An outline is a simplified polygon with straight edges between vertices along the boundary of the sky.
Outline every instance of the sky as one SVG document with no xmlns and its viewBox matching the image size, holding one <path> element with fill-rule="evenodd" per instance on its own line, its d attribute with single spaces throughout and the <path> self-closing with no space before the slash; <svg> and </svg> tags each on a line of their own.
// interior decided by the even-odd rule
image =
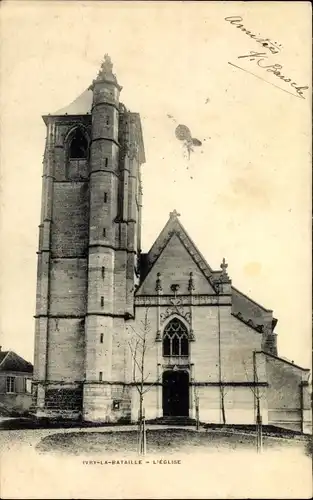
<svg viewBox="0 0 313 500">
<path fill-rule="evenodd" d="M 0 7 L 1 57 L 1 201 L 0 224 L 1 246 L 0 293 L 1 346 L 3 350 L 11 349 L 32 362 L 33 357 L 38 229 L 40 218 L 42 162 L 46 130 L 41 116 L 66 106 L 88 87 L 97 73 L 106 52 L 111 56 L 119 83 L 123 86 L 120 99 L 131 111 L 140 113 L 147 161 L 143 167 L 143 219 L 142 250 L 148 251 L 174 208 L 181 214 L 180 220 L 211 267 L 218 269 L 224 256 L 234 286 L 274 312 L 278 321 L 277 328 L 279 354 L 307 368 L 311 362 L 311 90 L 303 90 L 303 98 L 297 94 L 295 86 L 309 86 L 311 79 L 311 15 L 309 2 L 158 2 L 3 2 Z M 182 144 L 175 136 L 175 126 L 185 124 L 202 143 L 186 158 Z M 298 84 L 293 86 L 260 66 L 281 64 L 281 74 Z M 230 16 L 241 16 L 243 25 L 253 37 L 224 19 Z M 277 49 L 277 55 L 256 41 L 256 37 L 269 38 Z M 253 59 L 251 51 L 263 54 L 263 61 L 258 66 L 259 56 Z M 250 54 L 252 59 L 237 57 Z"/>
</svg>

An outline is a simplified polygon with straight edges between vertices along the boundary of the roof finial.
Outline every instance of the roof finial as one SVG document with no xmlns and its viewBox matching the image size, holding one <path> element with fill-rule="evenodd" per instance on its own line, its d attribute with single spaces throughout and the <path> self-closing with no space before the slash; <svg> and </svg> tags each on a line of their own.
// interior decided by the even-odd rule
<svg viewBox="0 0 313 500">
<path fill-rule="evenodd" d="M 97 81 L 102 80 L 112 80 L 116 81 L 116 78 L 112 71 L 113 69 L 113 64 L 109 55 L 105 53 L 104 59 L 102 63 L 98 74 L 96 79 Z"/>
<path fill-rule="evenodd" d="M 181 214 L 176 211 L 176 210 L 175 208 L 172 212 L 171 211 L 169 215 L 170 217 L 171 218 L 176 218 L 180 216 Z"/>
<path fill-rule="evenodd" d="M 227 275 L 226 268 L 227 270 L 228 264 L 226 262 L 225 258 L 223 258 L 222 262 L 220 266 L 220 267 L 222 270 L 222 274 L 223 276 Z"/>
<path fill-rule="evenodd" d="M 112 73 L 113 68 L 113 64 L 109 55 L 106 53 L 104 57 L 104 61 L 102 62 L 101 69 L 103 71 L 106 73 Z"/>
<path fill-rule="evenodd" d="M 222 270 L 219 281 L 221 283 L 229 283 L 231 282 L 226 270 L 228 266 L 224 257 L 220 266 L 220 267 Z"/>
</svg>

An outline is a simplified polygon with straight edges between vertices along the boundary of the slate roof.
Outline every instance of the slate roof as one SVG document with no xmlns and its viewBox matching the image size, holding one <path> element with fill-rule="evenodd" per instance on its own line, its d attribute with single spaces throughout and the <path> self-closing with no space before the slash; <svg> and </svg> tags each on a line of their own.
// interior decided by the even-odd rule
<svg viewBox="0 0 313 500">
<path fill-rule="evenodd" d="M 2 363 L 2 362 L 8 353 L 10 351 L 0 351 L 0 363 Z"/>
<path fill-rule="evenodd" d="M 91 112 L 92 105 L 93 93 L 91 89 L 86 89 L 83 93 L 78 96 L 74 101 L 67 106 L 51 114 L 52 116 L 75 115 L 81 115 L 90 114 Z"/>
<path fill-rule="evenodd" d="M 263 351 L 258 351 L 261 352 L 271 358 L 277 359 L 277 360 L 292 366 L 305 372 L 310 372 L 310 369 L 308 368 L 304 368 L 299 365 L 296 364 L 292 361 L 284 357 L 281 357 L 268 352 L 269 351 L 265 351 L 261 350 Z"/>
<path fill-rule="evenodd" d="M 33 373 L 33 365 L 22 358 L 12 351 L 0 351 L 0 372 L 10 372 L 8 371 L 20 372 Z"/>
</svg>

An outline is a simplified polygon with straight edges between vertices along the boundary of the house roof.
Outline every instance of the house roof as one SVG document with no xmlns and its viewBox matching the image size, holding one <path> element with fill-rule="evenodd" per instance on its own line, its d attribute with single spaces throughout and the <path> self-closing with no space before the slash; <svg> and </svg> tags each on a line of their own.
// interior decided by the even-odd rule
<svg viewBox="0 0 313 500">
<path fill-rule="evenodd" d="M 10 351 L 0 351 L 0 365 L 5 358 L 9 352 Z"/>
<path fill-rule="evenodd" d="M 33 365 L 25 360 L 14 352 L 12 351 L 0 351 L 0 371 L 5 372 L 13 371 L 16 372 L 20 372 L 33 373 Z"/>
</svg>

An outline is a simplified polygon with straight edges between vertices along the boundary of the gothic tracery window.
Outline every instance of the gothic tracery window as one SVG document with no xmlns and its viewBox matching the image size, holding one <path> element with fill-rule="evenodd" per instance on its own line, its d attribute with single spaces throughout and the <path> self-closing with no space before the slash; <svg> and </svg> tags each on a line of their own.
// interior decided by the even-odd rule
<svg viewBox="0 0 313 500">
<path fill-rule="evenodd" d="M 163 356 L 188 356 L 189 352 L 188 332 L 186 326 L 177 318 L 173 318 L 168 324 L 165 328 L 163 336 Z"/>
</svg>

